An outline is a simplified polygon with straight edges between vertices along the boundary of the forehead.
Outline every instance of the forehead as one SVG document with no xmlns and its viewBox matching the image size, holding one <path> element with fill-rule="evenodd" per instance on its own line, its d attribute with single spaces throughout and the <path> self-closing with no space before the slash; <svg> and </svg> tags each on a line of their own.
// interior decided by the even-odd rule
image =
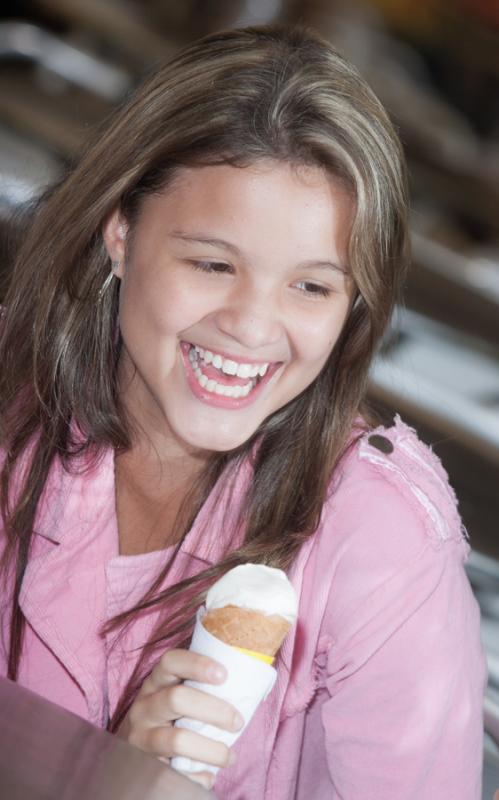
<svg viewBox="0 0 499 800">
<path fill-rule="evenodd" d="M 353 200 L 342 183 L 320 167 L 268 161 L 263 161 L 249 166 L 216 165 L 180 169 L 173 180 L 160 195 L 150 195 L 144 202 L 139 220 L 148 226 L 160 225 L 164 231 L 192 229 L 201 230 L 219 238 L 236 237 L 238 244 L 252 248 L 277 247 L 309 251 L 312 247 L 316 256 L 346 251 L 353 210 Z"/>
</svg>

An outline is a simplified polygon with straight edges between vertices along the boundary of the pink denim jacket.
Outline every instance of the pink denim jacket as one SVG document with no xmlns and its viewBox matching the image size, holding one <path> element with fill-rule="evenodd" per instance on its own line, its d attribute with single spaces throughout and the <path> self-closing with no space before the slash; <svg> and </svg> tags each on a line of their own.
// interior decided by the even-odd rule
<svg viewBox="0 0 499 800">
<path fill-rule="evenodd" d="M 463 568 L 468 551 L 452 491 L 439 461 L 399 419 L 392 428 L 374 430 L 353 447 L 336 472 L 319 528 L 302 548 L 289 577 L 300 595 L 299 623 L 284 643 L 275 687 L 235 745 L 236 764 L 219 772 L 215 787 L 217 797 L 235 800 L 477 800 L 481 797 L 482 699 L 486 674 L 479 629 L 479 612 Z M 114 495 L 114 458 L 111 450 L 91 472 L 70 476 L 56 463 L 39 510 L 34 547 L 22 586 L 21 603 L 27 622 L 25 649 L 19 680 L 23 684 L 98 725 L 105 725 L 137 657 L 137 651 L 154 622 L 154 613 L 136 620 L 119 648 L 109 649 L 109 642 L 98 633 L 103 621 L 137 601 L 164 560 L 164 552 L 119 557 Z M 220 523 L 223 505 L 209 498 L 185 540 L 169 583 L 186 574 L 194 574 L 221 557 L 229 534 Z M 3 613 L 3 635 L 0 639 L 0 674 L 5 674 L 5 646 L 8 617 Z M 207 518 L 213 533 L 197 540 L 198 531 Z M 245 481 L 242 475 L 231 502 L 236 506 Z"/>
</svg>

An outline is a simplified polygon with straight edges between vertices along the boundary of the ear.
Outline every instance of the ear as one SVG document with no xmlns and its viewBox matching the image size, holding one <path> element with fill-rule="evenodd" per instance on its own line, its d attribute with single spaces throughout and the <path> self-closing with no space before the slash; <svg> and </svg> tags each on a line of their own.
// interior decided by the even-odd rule
<svg viewBox="0 0 499 800">
<path fill-rule="evenodd" d="M 122 278 L 124 274 L 125 247 L 128 228 L 127 224 L 119 209 L 115 208 L 108 216 L 105 220 L 102 227 L 102 235 L 106 249 L 113 266 L 115 276 Z"/>
</svg>

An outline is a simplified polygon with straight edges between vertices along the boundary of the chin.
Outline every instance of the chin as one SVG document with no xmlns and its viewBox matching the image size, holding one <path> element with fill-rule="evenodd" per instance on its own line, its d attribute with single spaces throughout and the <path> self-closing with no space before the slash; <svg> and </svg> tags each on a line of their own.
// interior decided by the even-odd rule
<svg viewBox="0 0 499 800">
<path fill-rule="evenodd" d="M 177 436 L 187 443 L 189 447 L 204 451 L 219 452 L 228 452 L 239 447 L 251 438 L 255 431 L 255 428 L 242 432 L 240 427 L 235 427 L 222 425 L 218 426 L 212 424 L 208 426 L 201 426 L 195 429 L 183 430 L 177 428 Z"/>
<path fill-rule="evenodd" d="M 219 436 L 215 433 L 206 435 L 205 437 L 199 437 L 188 443 L 192 446 L 202 450 L 221 453 L 233 450 L 241 446 L 250 438 L 251 434 L 247 436 Z"/>
</svg>

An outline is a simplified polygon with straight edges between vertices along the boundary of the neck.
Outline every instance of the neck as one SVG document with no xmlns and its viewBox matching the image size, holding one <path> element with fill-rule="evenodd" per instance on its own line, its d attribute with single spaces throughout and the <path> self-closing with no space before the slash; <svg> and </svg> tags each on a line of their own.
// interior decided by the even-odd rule
<svg viewBox="0 0 499 800">
<path fill-rule="evenodd" d="M 117 454 L 115 458 L 116 480 L 123 484 L 136 495 L 143 497 L 148 502 L 159 502 L 164 503 L 166 498 L 173 493 L 182 490 L 187 491 L 193 484 L 207 463 L 207 459 L 198 457 L 194 455 L 190 458 L 184 453 L 173 454 L 170 450 L 166 453 L 159 451 L 152 442 L 140 441 L 132 445 L 131 449 Z"/>
<path fill-rule="evenodd" d="M 165 489 L 192 485 L 211 458 L 211 452 L 197 449 L 180 440 L 172 429 L 159 406 L 152 402 L 137 376 L 135 368 L 130 366 L 129 359 L 122 359 L 119 369 L 119 383 L 121 391 L 121 398 L 131 424 L 132 432 L 132 445 L 130 449 L 116 456 L 117 474 L 131 487 L 151 500 L 156 495 L 164 499 Z"/>
<path fill-rule="evenodd" d="M 119 550 L 121 555 L 131 555 L 162 549 L 177 542 L 184 530 L 187 519 L 184 515 L 189 512 L 184 502 L 195 485 L 206 461 L 184 458 L 163 458 L 150 443 L 139 442 L 128 451 L 115 456 L 115 468 L 116 509 L 119 537 Z"/>
</svg>

